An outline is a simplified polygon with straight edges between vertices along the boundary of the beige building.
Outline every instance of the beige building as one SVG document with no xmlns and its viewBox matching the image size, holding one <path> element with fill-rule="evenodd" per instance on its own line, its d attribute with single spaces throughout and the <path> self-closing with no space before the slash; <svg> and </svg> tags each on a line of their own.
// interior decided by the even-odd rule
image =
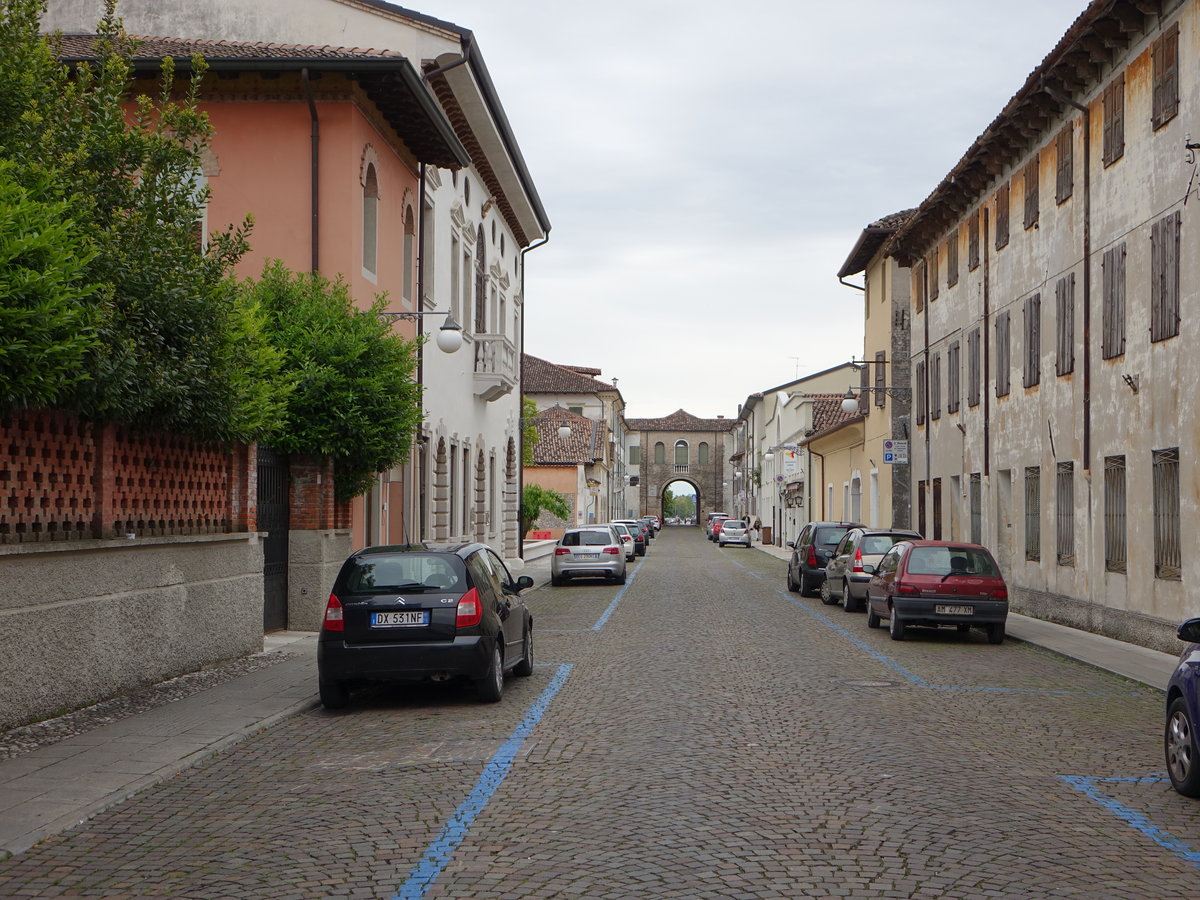
<svg viewBox="0 0 1200 900">
<path fill-rule="evenodd" d="M 1198 366 L 1200 254 L 1195 253 L 1196 159 L 1187 137 L 1200 112 L 1200 2 L 1129 3 L 1093 1 L 981 136 L 884 249 L 912 268 L 914 410 L 912 460 L 916 528 L 931 537 L 980 540 L 994 550 L 1007 576 L 1015 609 L 1173 651 L 1177 621 L 1196 613 L 1197 562 L 1182 553 L 1182 537 L 1196 531 L 1196 462 L 1197 412 L 1190 387 Z"/>
</svg>

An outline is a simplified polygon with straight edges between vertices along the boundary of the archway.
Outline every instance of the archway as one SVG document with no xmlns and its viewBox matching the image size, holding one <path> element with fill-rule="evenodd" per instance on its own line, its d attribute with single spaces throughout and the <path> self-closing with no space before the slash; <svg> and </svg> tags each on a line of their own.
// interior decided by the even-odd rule
<svg viewBox="0 0 1200 900">
<path fill-rule="evenodd" d="M 664 523 L 696 525 L 698 521 L 697 517 L 700 506 L 700 495 L 698 486 L 692 480 L 683 478 L 674 478 L 665 485 L 659 499 L 661 512 Z"/>
</svg>

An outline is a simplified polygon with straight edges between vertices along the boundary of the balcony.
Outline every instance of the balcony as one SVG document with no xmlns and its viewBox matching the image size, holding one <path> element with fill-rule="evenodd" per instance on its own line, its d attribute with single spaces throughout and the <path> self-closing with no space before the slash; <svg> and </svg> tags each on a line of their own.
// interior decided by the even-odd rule
<svg viewBox="0 0 1200 900">
<path fill-rule="evenodd" d="M 512 392 L 517 383 L 517 357 L 515 345 L 504 335 L 494 334 L 476 334 L 473 336 L 475 357 L 474 368 L 474 382 L 476 395 L 490 402 L 498 399 Z"/>
</svg>

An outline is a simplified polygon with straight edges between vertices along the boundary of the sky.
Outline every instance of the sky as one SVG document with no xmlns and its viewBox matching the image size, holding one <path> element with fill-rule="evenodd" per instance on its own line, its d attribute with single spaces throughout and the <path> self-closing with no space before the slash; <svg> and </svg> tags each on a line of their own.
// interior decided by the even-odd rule
<svg viewBox="0 0 1200 900">
<path fill-rule="evenodd" d="M 865 226 L 886 215 L 921 204 L 1086 7 L 1086 0 L 748 0 L 737 3 L 672 0 L 408 0 L 409 7 L 472 30 L 552 225 L 549 243 L 526 255 L 525 352 L 556 363 L 600 368 L 603 381 L 617 381 L 629 417 L 660 417 L 682 408 L 702 418 L 733 417 L 747 396 L 862 356 L 862 293 L 839 284 L 836 275 Z"/>
</svg>

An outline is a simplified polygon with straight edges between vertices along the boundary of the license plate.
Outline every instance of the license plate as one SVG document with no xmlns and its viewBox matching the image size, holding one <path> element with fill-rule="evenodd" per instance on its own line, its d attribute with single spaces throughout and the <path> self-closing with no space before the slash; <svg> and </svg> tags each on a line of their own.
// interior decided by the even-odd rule
<svg viewBox="0 0 1200 900">
<path fill-rule="evenodd" d="M 595 553 L 580 553 L 576 554 L 574 558 L 578 560 L 599 560 L 599 554 Z"/>
<path fill-rule="evenodd" d="M 401 611 L 397 612 L 379 612 L 371 614 L 371 627 L 420 626 L 428 624 L 428 611 Z"/>
<path fill-rule="evenodd" d="M 970 606 L 948 605 L 935 605 L 935 611 L 937 614 L 958 615 L 973 615 L 974 609 Z"/>
</svg>

